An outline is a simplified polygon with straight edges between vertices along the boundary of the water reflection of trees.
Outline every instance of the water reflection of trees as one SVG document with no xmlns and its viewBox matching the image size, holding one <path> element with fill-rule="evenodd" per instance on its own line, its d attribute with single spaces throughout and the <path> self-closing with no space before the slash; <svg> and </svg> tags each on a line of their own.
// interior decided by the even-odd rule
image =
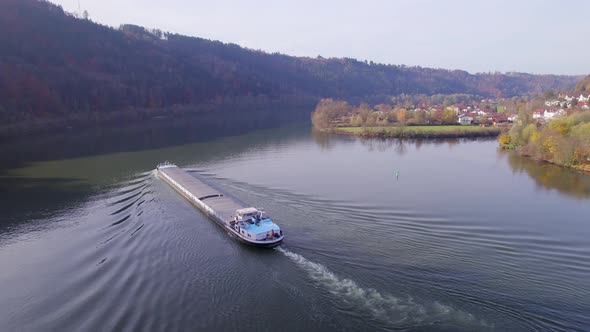
<svg viewBox="0 0 590 332">
<path fill-rule="evenodd" d="M 323 150 L 329 151 L 333 149 L 338 143 L 340 145 L 345 144 L 350 144 L 356 141 L 356 138 L 351 136 L 337 135 L 316 130 L 311 130 L 313 141 Z"/>
<path fill-rule="evenodd" d="M 334 137 L 334 135 L 316 130 L 312 130 L 312 138 L 317 145 L 323 150 L 331 150 L 334 146 L 336 137 Z"/>
<path fill-rule="evenodd" d="M 478 139 L 461 139 L 457 138 L 439 139 L 408 139 L 386 138 L 371 138 L 359 137 L 358 140 L 362 145 L 367 147 L 369 151 L 377 151 L 381 152 L 394 150 L 398 155 L 403 155 L 407 153 L 409 147 L 413 146 L 418 151 L 422 146 L 427 145 L 442 146 L 447 145 L 450 150 L 456 145 L 466 140 L 472 141 Z"/>
<path fill-rule="evenodd" d="M 500 152 L 507 155 L 507 159 L 509 164 L 516 173 L 525 173 L 531 177 L 539 187 L 549 190 L 554 189 L 567 195 L 579 198 L 586 198 L 590 197 L 590 175 L 581 172 L 550 164 L 533 160 L 529 158 L 523 157 L 513 152 Z"/>
<path fill-rule="evenodd" d="M 409 141 L 405 141 L 400 139 L 376 138 L 360 138 L 359 140 L 362 145 L 367 147 L 369 151 L 377 151 L 382 152 L 386 151 L 393 150 L 400 155 L 404 155 L 408 149 L 408 145 Z"/>
</svg>

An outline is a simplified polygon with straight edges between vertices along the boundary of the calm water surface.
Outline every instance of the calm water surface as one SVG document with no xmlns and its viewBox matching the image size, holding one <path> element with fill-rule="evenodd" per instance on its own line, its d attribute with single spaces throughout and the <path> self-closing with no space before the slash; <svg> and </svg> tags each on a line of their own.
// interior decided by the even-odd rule
<svg viewBox="0 0 590 332">
<path fill-rule="evenodd" d="M 496 150 L 496 141 L 429 141 L 363 140 L 347 137 L 329 137 L 312 134 L 306 126 L 270 130 L 155 149 L 92 155 L 92 146 L 79 157 L 56 148 L 44 152 L 43 161 L 10 160 L 0 172 L 0 331 L 232 331 L 331 331 L 383 330 L 410 331 L 590 331 L 590 176 L 569 170 L 538 163 Z M 247 247 L 235 241 L 153 174 L 154 165 L 166 159 L 207 177 L 245 202 L 265 208 L 286 233 L 286 241 L 279 249 L 263 250 Z M 124 140 L 113 150 L 126 151 Z"/>
</svg>

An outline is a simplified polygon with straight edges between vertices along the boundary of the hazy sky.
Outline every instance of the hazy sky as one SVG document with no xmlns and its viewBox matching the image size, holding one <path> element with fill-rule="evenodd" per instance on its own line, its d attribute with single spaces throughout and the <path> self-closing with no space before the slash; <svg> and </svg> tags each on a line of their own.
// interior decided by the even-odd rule
<svg viewBox="0 0 590 332">
<path fill-rule="evenodd" d="M 251 48 L 293 55 L 335 57 L 350 57 L 384 63 L 466 70 L 470 72 L 505 71 L 564 74 L 590 74 L 590 45 L 587 34 L 590 23 L 590 1 L 586 0 L 480 0 L 430 0 L 332 1 L 310 0 L 284 1 L 172 0 L 51 0 L 69 11 L 78 11 L 78 1 L 82 10 L 86 9 L 94 21 L 113 26 L 123 23 L 131 23 L 172 32 L 235 43 Z"/>
</svg>

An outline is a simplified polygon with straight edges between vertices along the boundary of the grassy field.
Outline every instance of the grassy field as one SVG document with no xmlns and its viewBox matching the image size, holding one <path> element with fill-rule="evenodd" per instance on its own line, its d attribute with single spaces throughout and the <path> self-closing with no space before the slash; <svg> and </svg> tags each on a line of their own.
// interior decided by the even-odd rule
<svg viewBox="0 0 590 332">
<path fill-rule="evenodd" d="M 414 126 L 366 127 L 339 127 L 335 129 L 336 133 L 356 135 L 368 137 L 384 137 L 407 138 L 427 138 L 484 137 L 493 137 L 499 135 L 500 129 L 496 127 L 462 126 L 457 125 L 455 126 Z"/>
</svg>

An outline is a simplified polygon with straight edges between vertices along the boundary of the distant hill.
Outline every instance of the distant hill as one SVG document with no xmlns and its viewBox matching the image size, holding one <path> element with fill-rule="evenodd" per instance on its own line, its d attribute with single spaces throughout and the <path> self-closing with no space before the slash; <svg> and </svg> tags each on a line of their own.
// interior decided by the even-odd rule
<svg viewBox="0 0 590 332">
<path fill-rule="evenodd" d="M 31 0 L 1 0 L 0 8 L 0 120 L 7 123 L 33 119 L 145 109 L 160 109 L 176 105 L 197 105 L 222 103 L 228 100 L 291 100 L 328 97 L 353 100 L 376 96 L 393 96 L 401 94 L 443 94 L 466 93 L 488 97 L 506 97 L 540 93 L 546 90 L 571 90 L 580 77 L 515 73 L 503 74 L 473 74 L 463 71 L 400 66 L 369 63 L 347 58 L 335 59 L 296 57 L 275 53 L 271 54 L 221 42 L 145 29 L 134 25 L 125 25 L 116 29 L 75 17 L 50 2 Z"/>
<path fill-rule="evenodd" d="M 575 94 L 583 94 L 585 95 L 590 93 L 590 75 L 585 78 L 577 83 L 574 90 Z"/>
</svg>

